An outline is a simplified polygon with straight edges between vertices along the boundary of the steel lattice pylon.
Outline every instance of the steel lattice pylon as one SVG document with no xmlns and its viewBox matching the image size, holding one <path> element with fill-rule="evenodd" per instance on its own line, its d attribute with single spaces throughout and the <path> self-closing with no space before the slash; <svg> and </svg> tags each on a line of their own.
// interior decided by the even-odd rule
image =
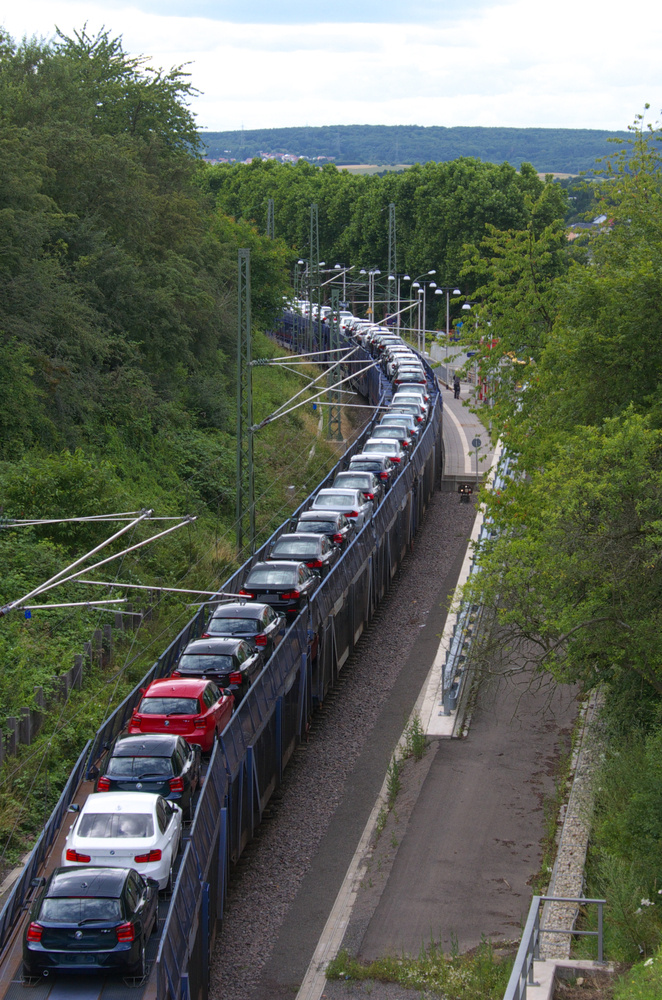
<svg viewBox="0 0 662 1000">
<path fill-rule="evenodd" d="M 239 249 L 238 254 L 238 325 L 237 348 L 237 451 L 236 474 L 236 528 L 237 550 L 241 558 L 244 541 L 244 522 L 248 514 L 249 543 L 251 555 L 255 549 L 255 513 L 254 490 L 253 435 L 251 348 L 251 304 L 250 249 Z"/>
<path fill-rule="evenodd" d="M 339 390 L 332 388 L 341 379 L 339 364 L 333 364 L 327 374 L 327 383 L 330 387 L 327 426 L 327 435 L 329 439 L 342 440 L 342 432 L 340 394 Z M 332 287 L 331 294 L 330 348 L 334 353 L 330 355 L 331 362 L 337 362 L 339 354 L 340 342 L 339 297 L 339 289 Z"/>
<path fill-rule="evenodd" d="M 310 207 L 310 233 L 308 279 L 308 299 L 309 303 L 308 310 L 308 350 L 312 351 L 313 347 L 314 333 L 313 323 L 314 315 L 314 299 L 316 299 L 318 310 L 318 323 L 319 321 L 319 310 L 321 306 L 320 274 L 319 237 L 319 228 L 318 205 L 314 202 Z"/>
</svg>

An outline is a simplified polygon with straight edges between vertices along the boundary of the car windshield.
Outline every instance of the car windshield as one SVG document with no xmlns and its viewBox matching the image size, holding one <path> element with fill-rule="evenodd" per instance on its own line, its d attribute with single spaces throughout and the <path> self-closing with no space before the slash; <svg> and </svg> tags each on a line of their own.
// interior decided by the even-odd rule
<svg viewBox="0 0 662 1000">
<path fill-rule="evenodd" d="M 367 442 L 364 446 L 365 450 L 371 452 L 383 454 L 387 454 L 392 451 L 390 441 L 383 439 Z"/>
<path fill-rule="evenodd" d="M 351 506 L 356 501 L 351 496 L 344 493 L 325 492 L 323 496 L 319 495 L 313 500 L 313 505 L 321 507 L 328 506 L 343 509 Z"/>
<path fill-rule="evenodd" d="M 170 757 L 143 756 L 135 757 L 118 756 L 111 758 L 105 772 L 108 777 L 117 778 L 139 778 L 148 776 L 169 777 L 173 774 L 172 762 Z"/>
<path fill-rule="evenodd" d="M 382 419 L 381 426 L 396 426 L 401 425 L 406 427 L 410 425 L 410 421 L 407 419 L 408 415 L 406 414 L 394 414 L 390 415 L 385 415 Z"/>
<path fill-rule="evenodd" d="M 292 586 L 298 579 L 296 568 L 292 568 L 279 566 L 267 566 L 253 569 L 243 587 L 248 589 L 263 586 Z"/>
<path fill-rule="evenodd" d="M 399 427 L 381 426 L 375 429 L 381 439 L 398 439 L 402 436 Z"/>
<path fill-rule="evenodd" d="M 219 616 L 211 619 L 207 628 L 208 632 L 226 635 L 252 635 L 260 630 L 261 624 L 259 620 L 251 618 L 235 618 Z"/>
<path fill-rule="evenodd" d="M 218 654 L 206 655 L 183 654 L 178 664 L 177 668 L 179 672 L 196 674 L 208 672 L 226 672 L 232 669 L 233 663 L 233 657 L 229 655 Z"/>
<path fill-rule="evenodd" d="M 292 556 L 301 554 L 306 556 L 315 555 L 318 550 L 318 542 L 314 539 L 283 539 L 276 542 L 272 548 L 270 553 L 271 557 L 280 556 Z"/>
<path fill-rule="evenodd" d="M 37 919 L 47 922 L 72 923 L 76 924 L 86 921 L 115 921 L 121 919 L 120 899 L 110 898 L 70 897 L 46 897 L 42 902 Z"/>
<path fill-rule="evenodd" d="M 382 471 L 383 467 L 382 463 L 377 460 L 373 461 L 364 461 L 352 463 L 352 468 L 369 472 Z"/>
<path fill-rule="evenodd" d="M 356 475 L 348 474 L 347 475 L 343 474 L 342 481 L 342 485 L 345 486 L 360 489 L 364 489 L 370 485 L 370 476 L 365 473 L 357 473 Z"/>
<path fill-rule="evenodd" d="M 338 530 L 334 521 L 326 520 L 307 520 L 298 522 L 297 529 L 297 533 L 330 533 Z"/>
<path fill-rule="evenodd" d="M 154 833 L 153 821 L 151 814 L 115 812 L 113 813 L 87 813 L 82 816 L 76 833 L 79 838 L 143 838 L 152 837 Z"/>
<path fill-rule="evenodd" d="M 176 697 L 163 697 L 155 696 L 143 698 L 139 707 L 139 713 L 143 714 L 164 715 L 185 715 L 196 714 L 200 711 L 198 698 Z"/>
</svg>

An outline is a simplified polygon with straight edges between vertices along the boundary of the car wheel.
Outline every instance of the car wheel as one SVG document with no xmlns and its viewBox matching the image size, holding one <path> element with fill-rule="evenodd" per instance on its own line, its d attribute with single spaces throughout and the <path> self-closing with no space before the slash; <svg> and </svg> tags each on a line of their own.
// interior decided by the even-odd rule
<svg viewBox="0 0 662 1000">
<path fill-rule="evenodd" d="M 146 976 L 147 972 L 146 947 L 144 939 L 141 943 L 141 947 L 139 960 L 133 971 L 133 976 L 142 981 Z"/>
</svg>

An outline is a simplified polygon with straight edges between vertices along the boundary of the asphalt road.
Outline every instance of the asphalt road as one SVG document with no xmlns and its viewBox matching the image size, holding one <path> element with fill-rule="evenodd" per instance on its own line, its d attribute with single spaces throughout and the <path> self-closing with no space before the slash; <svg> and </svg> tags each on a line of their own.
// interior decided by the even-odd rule
<svg viewBox="0 0 662 1000">
<path fill-rule="evenodd" d="M 369 961 L 386 953 L 417 955 L 424 944 L 434 941 L 449 953 L 454 946 L 464 953 L 479 944 L 483 936 L 494 942 L 519 939 L 531 900 L 530 880 L 540 867 L 545 797 L 553 794 L 560 752 L 568 749 L 577 706 L 572 688 L 541 687 L 530 671 L 510 675 L 511 663 L 484 674 L 466 739 L 440 741 L 403 835 L 389 878 L 358 949 L 361 958 Z"/>
</svg>

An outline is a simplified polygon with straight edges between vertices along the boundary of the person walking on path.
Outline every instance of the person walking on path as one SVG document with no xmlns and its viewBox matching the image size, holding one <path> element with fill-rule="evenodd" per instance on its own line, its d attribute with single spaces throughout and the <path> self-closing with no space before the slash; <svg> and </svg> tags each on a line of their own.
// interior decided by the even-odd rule
<svg viewBox="0 0 662 1000">
<path fill-rule="evenodd" d="M 453 379 L 454 398 L 459 400 L 460 396 L 460 378 L 456 373 Z"/>
</svg>

